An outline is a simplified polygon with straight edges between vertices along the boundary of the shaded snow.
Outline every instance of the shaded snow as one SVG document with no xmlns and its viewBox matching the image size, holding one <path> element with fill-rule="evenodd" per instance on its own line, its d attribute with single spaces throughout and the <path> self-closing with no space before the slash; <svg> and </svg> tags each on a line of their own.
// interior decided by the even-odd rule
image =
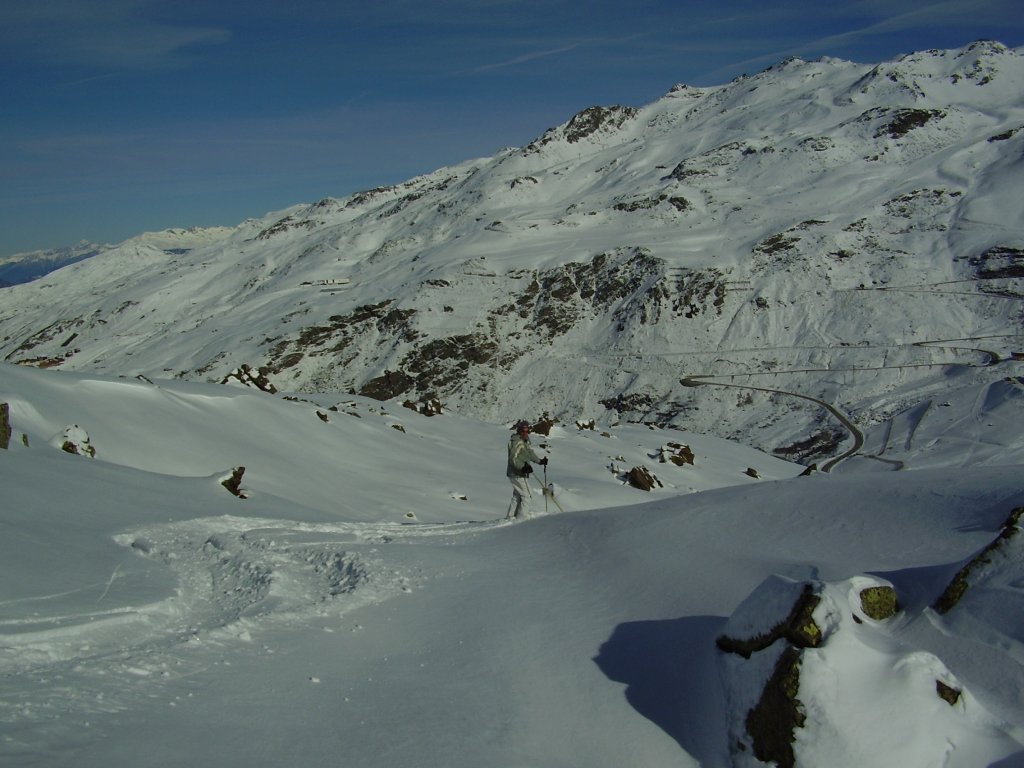
<svg viewBox="0 0 1024 768">
<path fill-rule="evenodd" d="M 805 765 L 988 765 L 1022 749 L 1024 670 L 1018 614 L 990 610 L 985 600 L 1019 597 L 1020 561 L 1011 561 L 968 611 L 938 617 L 928 607 L 963 561 L 991 541 L 1010 508 L 1024 503 L 1018 466 L 929 469 L 795 477 L 801 469 L 742 446 L 687 433 L 626 425 L 603 435 L 564 424 L 542 439 L 557 497 L 565 508 L 522 523 L 503 523 L 510 488 L 503 476 L 507 428 L 350 397 L 337 409 L 224 386 L 112 379 L 0 366 L 0 401 L 11 403 L 13 441 L 0 457 L 3 497 L 0 578 L 1 763 L 16 765 L 261 765 L 344 760 L 354 765 L 729 765 L 728 706 L 715 640 L 736 608 L 768 576 L 828 583 L 838 627 L 806 663 L 801 693 L 809 718 L 796 743 Z M 852 622 L 845 583 L 873 573 L 897 587 L 904 610 L 889 622 Z M 625 487 L 607 467 L 613 461 L 647 465 L 665 484 L 649 493 Z M 66 454 L 49 443 L 70 422 L 89 435 L 96 458 Z M 694 467 L 662 464 L 653 458 L 670 439 L 694 447 Z M 966 692 L 954 708 L 934 696 L 934 678 L 953 681 Z M 218 483 L 235 466 L 245 466 L 243 501 Z M 1021 413 L 1018 405 L 1004 448 L 1018 451 Z"/>
</svg>

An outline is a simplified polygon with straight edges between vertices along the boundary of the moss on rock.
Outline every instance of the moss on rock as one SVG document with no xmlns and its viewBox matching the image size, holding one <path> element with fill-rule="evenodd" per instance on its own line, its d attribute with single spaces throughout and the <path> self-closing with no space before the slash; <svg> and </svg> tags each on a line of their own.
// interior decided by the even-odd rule
<svg viewBox="0 0 1024 768">
<path fill-rule="evenodd" d="M 887 586 L 868 587 L 860 592 L 860 598 L 861 608 L 864 614 L 873 620 L 880 621 L 890 618 L 898 612 L 899 606 L 896 592 L 894 588 Z"/>
<path fill-rule="evenodd" d="M 780 656 L 757 704 L 747 713 L 746 728 L 751 738 L 755 757 L 766 763 L 774 763 L 780 768 L 792 768 L 795 764 L 795 755 L 793 746 L 795 729 L 803 726 L 806 719 L 803 706 L 798 697 L 800 678 L 801 652 L 789 646 Z"/>
<path fill-rule="evenodd" d="M 800 595 L 787 617 L 768 632 L 748 638 L 733 638 L 723 635 L 716 638 L 716 645 L 721 650 L 748 658 L 755 652 L 766 649 L 780 639 L 784 639 L 797 648 L 819 647 L 823 638 L 822 630 L 813 619 L 813 613 L 821 601 L 812 584 L 808 583 L 804 587 Z"/>
</svg>

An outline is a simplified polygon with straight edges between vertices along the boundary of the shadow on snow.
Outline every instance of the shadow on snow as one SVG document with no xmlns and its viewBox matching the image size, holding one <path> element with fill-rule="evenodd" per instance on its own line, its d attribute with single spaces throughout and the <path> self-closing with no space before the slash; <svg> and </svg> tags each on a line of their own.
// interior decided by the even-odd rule
<svg viewBox="0 0 1024 768">
<path fill-rule="evenodd" d="M 718 652 L 713 641 L 722 632 L 726 618 L 703 616 L 666 620 L 639 621 L 619 624 L 593 660 L 609 679 L 626 684 L 625 697 L 635 710 L 663 730 L 703 766 L 727 766 L 728 760 L 724 696 L 718 670 Z"/>
</svg>

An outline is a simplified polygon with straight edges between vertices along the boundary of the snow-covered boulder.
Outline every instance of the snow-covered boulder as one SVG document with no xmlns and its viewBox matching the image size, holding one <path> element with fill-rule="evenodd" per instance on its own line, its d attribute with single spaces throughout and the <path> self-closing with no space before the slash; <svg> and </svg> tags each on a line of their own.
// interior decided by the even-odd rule
<svg viewBox="0 0 1024 768">
<path fill-rule="evenodd" d="M 892 631 L 902 615 L 892 585 L 874 576 L 858 576 L 842 582 L 798 581 L 775 575 L 762 583 L 734 612 L 717 641 L 730 717 L 729 730 L 730 748 L 735 766 L 862 766 L 947 765 L 951 754 L 975 739 L 989 738 L 996 721 L 936 655 L 909 646 Z"/>
<path fill-rule="evenodd" d="M 76 424 L 67 426 L 63 431 L 53 442 L 62 450 L 68 453 L 95 458 L 96 454 L 96 449 L 91 443 L 90 437 L 87 431 Z"/>
</svg>

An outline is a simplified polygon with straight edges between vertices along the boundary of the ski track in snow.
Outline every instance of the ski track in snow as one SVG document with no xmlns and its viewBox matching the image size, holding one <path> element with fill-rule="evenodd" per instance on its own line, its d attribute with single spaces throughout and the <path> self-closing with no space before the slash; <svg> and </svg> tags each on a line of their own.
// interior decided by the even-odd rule
<svg viewBox="0 0 1024 768">
<path fill-rule="evenodd" d="M 199 674 L 215 662 L 226 644 L 253 643 L 253 634 L 261 629 L 300 627 L 315 620 L 342 616 L 360 607 L 411 592 L 429 576 L 391 561 L 386 547 L 433 537 L 454 537 L 509 524 L 503 521 L 433 524 L 407 523 L 311 523 L 223 516 L 141 527 L 114 537 L 119 544 L 168 567 L 177 579 L 176 593 L 157 603 L 76 614 L 0 622 L 0 673 L 6 682 L 0 705 L 0 721 L 13 729 L 17 724 L 124 711 L 137 696 L 157 696 L 152 686 L 140 691 L 138 680 L 172 680 Z M 101 602 L 118 576 L 119 566 L 112 573 L 97 603 Z"/>
</svg>

